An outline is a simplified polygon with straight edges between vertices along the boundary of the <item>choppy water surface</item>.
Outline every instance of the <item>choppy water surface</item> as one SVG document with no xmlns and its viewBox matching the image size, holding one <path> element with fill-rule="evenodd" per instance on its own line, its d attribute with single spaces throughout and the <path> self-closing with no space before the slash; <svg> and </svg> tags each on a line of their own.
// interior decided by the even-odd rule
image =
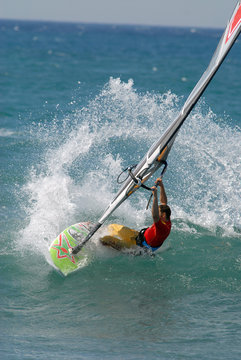
<svg viewBox="0 0 241 360">
<path fill-rule="evenodd" d="M 239 359 L 241 326 L 240 317 L 240 273 L 241 269 L 240 242 L 240 141 L 240 45 L 238 41 L 202 99 L 182 128 L 169 157 L 169 167 L 164 180 L 173 215 L 173 230 L 167 242 L 154 258 L 125 256 L 101 247 L 96 235 L 89 245 L 93 257 L 88 266 L 66 278 L 61 278 L 49 264 L 48 248 L 52 240 L 67 226 L 78 221 L 96 221 L 118 189 L 116 179 L 123 168 L 140 160 L 146 151 L 176 116 L 188 94 L 206 67 L 221 35 L 221 31 L 159 28 L 13 22 L 1 21 L 1 66 L 0 180 L 1 198 L 0 206 L 1 238 L 1 355 L 3 359 L 43 358 L 54 359 L 197 359 Z M 109 220 L 138 229 L 151 223 L 151 212 L 145 210 L 148 195 L 141 189 L 117 210 Z"/>
</svg>

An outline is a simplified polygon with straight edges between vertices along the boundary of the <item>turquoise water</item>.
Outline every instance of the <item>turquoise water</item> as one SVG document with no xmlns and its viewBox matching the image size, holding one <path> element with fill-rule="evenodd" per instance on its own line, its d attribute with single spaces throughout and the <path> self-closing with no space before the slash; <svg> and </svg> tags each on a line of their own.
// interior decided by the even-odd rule
<svg viewBox="0 0 241 360">
<path fill-rule="evenodd" d="M 1 359 L 240 359 L 241 322 L 240 317 L 241 262 L 240 147 L 241 138 L 240 129 L 241 51 L 239 39 L 200 101 L 182 128 L 169 157 L 169 166 L 164 179 L 166 190 L 173 214 L 173 230 L 168 240 L 154 258 L 125 256 L 101 247 L 97 233 L 89 244 L 91 259 L 87 266 L 66 278 L 62 278 L 49 263 L 48 248 L 53 239 L 66 227 L 79 221 L 97 221 L 119 188 L 116 179 L 124 167 L 139 161 L 147 150 L 176 116 L 186 98 L 207 66 L 221 35 L 221 30 L 120 26 L 10 21 L 1 21 L 0 74 L 0 182 L 1 266 L 0 289 L 1 298 L 0 345 Z M 107 223 L 116 222 L 138 229 L 151 224 L 151 213 L 145 209 L 149 194 L 140 189 L 114 213 Z"/>
</svg>

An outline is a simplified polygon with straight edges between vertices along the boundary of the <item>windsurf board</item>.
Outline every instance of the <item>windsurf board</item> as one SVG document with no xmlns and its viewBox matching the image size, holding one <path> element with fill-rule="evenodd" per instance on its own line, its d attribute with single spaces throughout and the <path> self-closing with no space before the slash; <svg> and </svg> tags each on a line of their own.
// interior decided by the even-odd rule
<svg viewBox="0 0 241 360">
<path fill-rule="evenodd" d="M 51 244 L 49 250 L 52 261 L 54 266 L 59 272 L 65 276 L 71 273 L 88 264 L 90 255 L 85 246 L 82 250 L 78 255 L 74 255 L 70 254 L 69 250 L 78 245 L 88 234 L 90 230 L 91 223 L 87 222 L 81 222 L 70 226 L 60 233 L 57 237 Z"/>
</svg>

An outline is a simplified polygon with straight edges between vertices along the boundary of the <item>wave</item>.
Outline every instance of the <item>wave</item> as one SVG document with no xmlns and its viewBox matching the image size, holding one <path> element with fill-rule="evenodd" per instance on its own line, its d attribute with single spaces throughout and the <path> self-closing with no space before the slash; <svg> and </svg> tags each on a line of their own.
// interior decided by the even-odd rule
<svg viewBox="0 0 241 360">
<path fill-rule="evenodd" d="M 49 244 L 59 232 L 72 223 L 89 220 L 95 223 L 118 189 L 116 179 L 120 172 L 128 165 L 139 162 L 150 146 L 176 117 L 181 107 L 182 99 L 170 92 L 161 95 L 153 93 L 138 93 L 131 79 L 127 83 L 111 78 L 100 93 L 85 107 L 76 110 L 59 120 L 54 118 L 52 122 L 39 124 L 31 131 L 32 136 L 43 143 L 42 160 L 31 168 L 22 191 L 26 196 L 26 200 L 21 205 L 26 215 L 21 237 L 22 246 L 26 246 L 35 239 L 35 247 L 46 255 Z M 202 100 L 187 119 L 178 136 L 169 157 L 169 168 L 164 179 L 167 193 L 173 212 L 174 227 L 178 230 L 180 222 L 187 224 L 179 231 L 189 231 L 195 226 L 200 226 L 214 233 L 236 235 L 240 222 L 241 207 L 240 200 L 240 164 L 237 160 L 239 156 L 237 144 L 241 141 L 240 129 L 231 125 L 226 118 L 218 118 Z M 150 223 L 151 217 L 150 211 L 144 211 L 149 194 L 141 190 L 117 209 L 109 220 L 111 222 L 118 222 L 138 229 Z"/>
</svg>

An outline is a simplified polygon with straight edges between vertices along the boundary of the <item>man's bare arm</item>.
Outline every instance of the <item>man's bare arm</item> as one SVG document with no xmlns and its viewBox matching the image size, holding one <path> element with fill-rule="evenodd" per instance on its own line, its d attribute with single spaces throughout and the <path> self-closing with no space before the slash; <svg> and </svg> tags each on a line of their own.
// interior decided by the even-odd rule
<svg viewBox="0 0 241 360">
<path fill-rule="evenodd" d="M 153 200 L 152 211 L 152 215 L 154 223 L 158 222 L 159 220 L 159 211 L 158 206 L 157 189 L 155 185 L 152 189 L 153 193 Z"/>
<path fill-rule="evenodd" d="M 167 198 L 165 190 L 164 185 L 161 178 L 159 178 L 156 180 L 156 184 L 160 186 L 160 201 L 161 205 L 167 205 Z"/>
</svg>

